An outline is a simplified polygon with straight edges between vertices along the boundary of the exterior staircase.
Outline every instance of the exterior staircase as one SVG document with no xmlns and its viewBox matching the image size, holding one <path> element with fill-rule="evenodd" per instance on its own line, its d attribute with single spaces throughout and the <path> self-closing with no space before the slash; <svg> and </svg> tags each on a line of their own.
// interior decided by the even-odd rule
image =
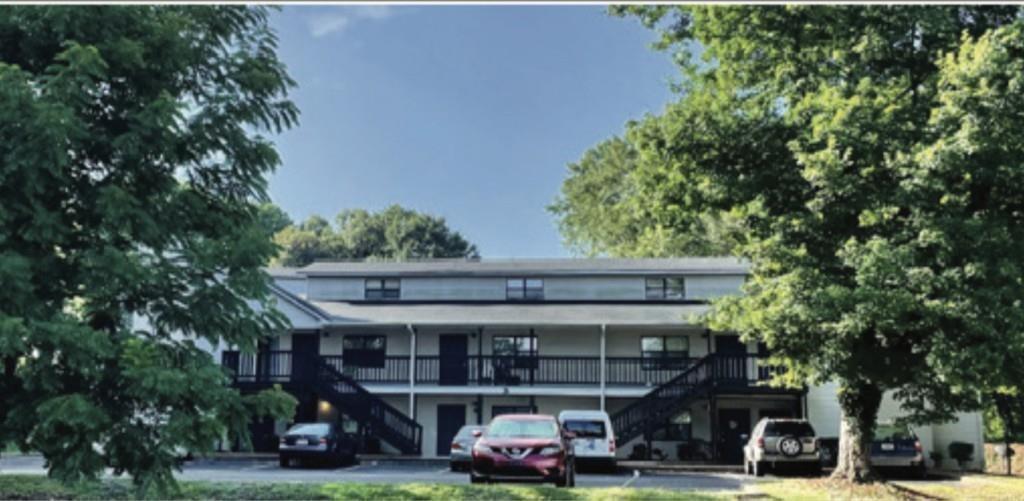
<svg viewBox="0 0 1024 501">
<path fill-rule="evenodd" d="M 337 408 L 369 429 L 372 434 L 387 442 L 404 454 L 420 455 L 422 445 L 422 426 L 377 396 L 371 393 L 350 377 L 342 373 L 318 357 L 315 388 L 319 396 L 330 402 Z"/>
<path fill-rule="evenodd" d="M 317 398 L 327 401 L 338 410 L 357 422 L 372 435 L 386 442 L 403 454 L 420 455 L 422 448 L 422 426 L 417 422 L 379 397 L 373 394 L 351 377 L 341 372 L 321 356 L 314 354 L 301 355 L 285 351 L 267 351 L 256 354 L 247 354 L 236 351 L 225 351 L 222 355 L 222 365 L 232 374 L 233 384 L 244 391 L 256 391 L 278 385 L 295 395 L 314 393 Z"/>
<path fill-rule="evenodd" d="M 643 397 L 635 401 L 610 417 L 618 444 L 624 444 L 642 435 L 649 436 L 672 417 L 685 409 L 695 400 L 706 395 L 713 385 L 714 355 L 709 355 L 702 358 L 675 377 L 653 389 Z"/>
</svg>

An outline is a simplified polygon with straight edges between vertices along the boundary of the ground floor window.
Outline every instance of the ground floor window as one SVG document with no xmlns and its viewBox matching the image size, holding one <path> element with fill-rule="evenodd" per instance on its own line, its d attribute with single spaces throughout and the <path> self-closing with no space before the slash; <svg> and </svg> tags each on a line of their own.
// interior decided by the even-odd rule
<svg viewBox="0 0 1024 501">
<path fill-rule="evenodd" d="M 386 337 L 382 335 L 346 335 L 343 339 L 343 348 L 342 357 L 344 365 L 350 367 L 362 367 L 383 368 L 385 365 L 386 343 Z"/>
<path fill-rule="evenodd" d="M 663 428 L 654 434 L 654 440 L 677 441 L 686 441 L 692 439 L 692 418 L 689 411 L 685 411 L 670 419 Z"/>
</svg>

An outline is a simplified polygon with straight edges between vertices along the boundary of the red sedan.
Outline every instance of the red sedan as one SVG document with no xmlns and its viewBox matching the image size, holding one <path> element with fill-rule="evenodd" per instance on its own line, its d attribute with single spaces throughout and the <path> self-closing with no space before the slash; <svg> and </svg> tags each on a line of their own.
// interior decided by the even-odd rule
<svg viewBox="0 0 1024 501">
<path fill-rule="evenodd" d="M 471 483 L 499 481 L 549 481 L 560 487 L 571 487 L 575 485 L 575 467 L 571 444 L 572 434 L 563 430 L 552 415 L 502 415 L 493 419 L 485 433 L 475 432 L 479 437 L 472 449 Z"/>
</svg>

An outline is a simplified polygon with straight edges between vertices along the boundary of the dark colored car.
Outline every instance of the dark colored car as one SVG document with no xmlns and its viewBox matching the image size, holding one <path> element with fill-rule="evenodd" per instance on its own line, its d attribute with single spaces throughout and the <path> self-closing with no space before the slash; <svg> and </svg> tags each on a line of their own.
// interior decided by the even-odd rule
<svg viewBox="0 0 1024 501">
<path fill-rule="evenodd" d="M 281 467 L 288 467 L 293 460 L 325 462 L 331 464 L 348 464 L 356 461 L 357 441 L 350 435 L 342 432 L 333 423 L 301 423 L 293 425 L 279 440 L 279 462 Z"/>
<path fill-rule="evenodd" d="M 921 443 L 913 432 L 906 426 L 887 423 L 880 423 L 876 428 L 875 435 L 871 449 L 871 459 L 872 465 L 881 469 L 896 468 L 911 472 L 915 476 L 921 478 L 926 477 L 926 466 Z"/>
<path fill-rule="evenodd" d="M 571 487 L 575 485 L 575 468 L 572 444 L 572 433 L 564 431 L 554 417 L 549 415 L 521 415 L 511 414 L 495 417 L 485 432 L 480 435 L 473 448 L 470 476 L 472 483 L 499 481 L 540 481 L 551 482 L 560 487 Z"/>
<path fill-rule="evenodd" d="M 483 433 L 486 429 L 486 426 L 480 425 L 465 425 L 460 429 L 452 440 L 449 461 L 449 466 L 452 471 L 469 471 L 471 466 L 472 458 L 472 449 L 477 439 L 475 432 L 479 432 Z"/>
</svg>

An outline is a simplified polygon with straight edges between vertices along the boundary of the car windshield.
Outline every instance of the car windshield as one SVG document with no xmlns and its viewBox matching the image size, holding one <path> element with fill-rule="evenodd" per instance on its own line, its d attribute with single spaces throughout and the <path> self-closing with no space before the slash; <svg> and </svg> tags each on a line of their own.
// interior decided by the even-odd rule
<svg viewBox="0 0 1024 501">
<path fill-rule="evenodd" d="M 487 431 L 487 437 L 492 438 L 553 438 L 558 436 L 558 425 L 552 420 L 539 420 L 533 419 L 527 420 L 505 419 L 499 419 L 492 422 Z"/>
<path fill-rule="evenodd" d="M 904 426 L 898 426 L 890 424 L 881 424 L 877 426 L 875 434 L 875 441 L 880 441 L 913 440 L 916 438 L 908 428 Z"/>
<path fill-rule="evenodd" d="M 326 436 L 329 432 L 330 426 L 326 423 L 308 423 L 306 424 L 297 424 L 288 430 L 287 434 L 306 435 Z"/>
<path fill-rule="evenodd" d="M 603 421 L 597 420 L 567 420 L 563 422 L 563 427 L 567 430 L 573 432 L 577 438 L 604 438 L 606 435 L 605 425 Z"/>
<path fill-rule="evenodd" d="M 791 435 L 799 437 L 812 437 L 816 434 L 809 423 L 802 421 L 771 421 L 766 424 L 764 435 L 770 437 Z"/>
<path fill-rule="evenodd" d="M 481 426 L 465 426 L 460 429 L 456 435 L 455 439 L 464 439 L 471 438 L 474 431 L 476 430 L 485 431 L 487 427 Z"/>
</svg>

